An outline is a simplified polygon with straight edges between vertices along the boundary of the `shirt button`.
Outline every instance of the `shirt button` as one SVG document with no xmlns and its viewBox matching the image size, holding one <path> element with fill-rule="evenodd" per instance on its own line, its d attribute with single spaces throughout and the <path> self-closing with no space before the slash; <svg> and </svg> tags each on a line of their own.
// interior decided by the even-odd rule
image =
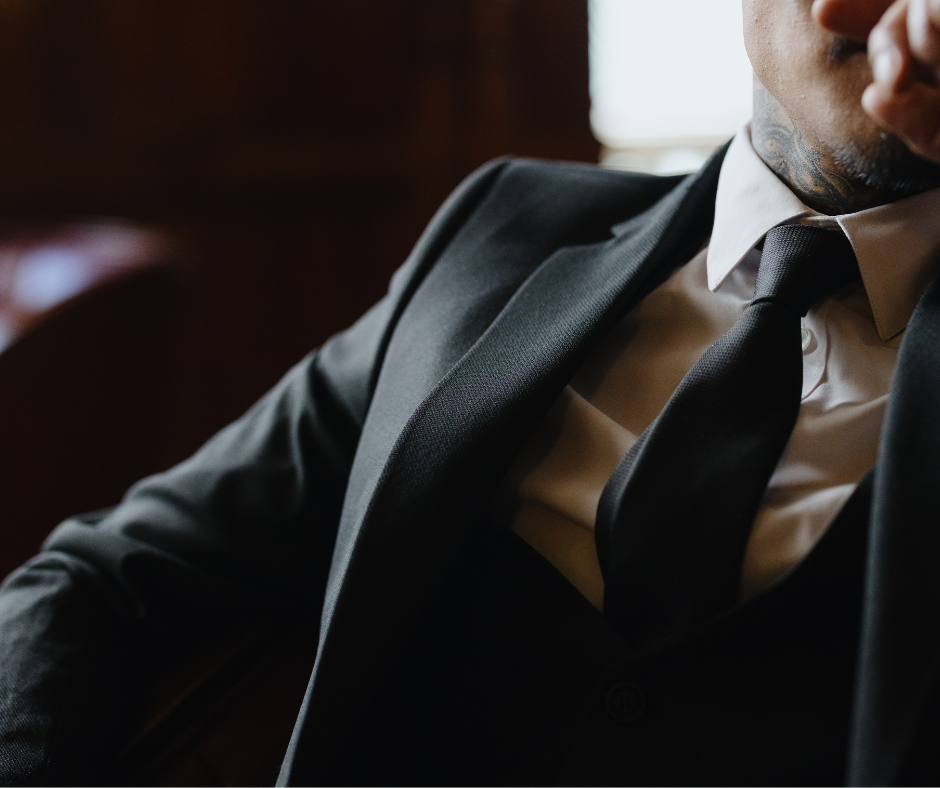
<svg viewBox="0 0 940 788">
<path fill-rule="evenodd" d="M 803 326 L 801 329 L 801 341 L 802 351 L 805 352 L 809 349 L 812 343 L 813 339 L 813 334 L 807 327 Z"/>
<path fill-rule="evenodd" d="M 640 688 L 631 683 L 624 682 L 612 686 L 606 695 L 606 705 L 608 713 L 614 721 L 621 723 L 628 723 L 636 721 L 644 712 L 646 705 L 645 698 Z"/>
</svg>

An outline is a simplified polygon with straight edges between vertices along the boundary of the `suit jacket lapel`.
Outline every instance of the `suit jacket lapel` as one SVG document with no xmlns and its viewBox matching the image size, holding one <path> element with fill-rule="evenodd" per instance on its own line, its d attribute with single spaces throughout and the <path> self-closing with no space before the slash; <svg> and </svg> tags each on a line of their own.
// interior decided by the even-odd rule
<svg viewBox="0 0 940 788">
<path fill-rule="evenodd" d="M 940 483 L 940 369 L 940 277 L 928 288 L 909 322 L 899 353 L 894 383 L 883 428 L 873 496 L 856 711 L 848 778 L 852 784 L 888 785 L 896 783 L 927 703 L 932 700 L 940 666 L 940 526 L 937 515 L 936 496 Z"/>
<path fill-rule="evenodd" d="M 332 745 L 369 694 L 369 681 L 403 642 L 469 530 L 478 522 L 490 493 L 532 429 L 570 379 L 594 343 L 644 291 L 664 265 L 679 265 L 690 259 L 712 229 L 715 192 L 724 148 L 695 176 L 691 176 L 645 213 L 614 228 L 616 236 L 605 243 L 563 248 L 544 261 L 518 289 L 498 316 L 412 413 L 373 480 L 359 478 L 360 496 L 368 501 L 364 511 L 345 514 L 325 602 L 319 651 L 313 675 L 280 780 L 293 783 L 315 780 L 316 764 L 328 757 Z"/>
</svg>

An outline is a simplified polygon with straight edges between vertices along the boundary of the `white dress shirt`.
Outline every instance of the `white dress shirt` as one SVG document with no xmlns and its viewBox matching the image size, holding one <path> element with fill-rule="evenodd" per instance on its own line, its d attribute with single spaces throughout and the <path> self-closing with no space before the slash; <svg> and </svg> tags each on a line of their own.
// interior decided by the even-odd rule
<svg viewBox="0 0 940 788">
<path fill-rule="evenodd" d="M 492 503 L 491 514 L 514 530 L 557 567 L 600 610 L 603 604 L 603 584 L 594 544 L 593 530 L 599 497 L 619 460 L 657 415 L 690 367 L 712 343 L 729 330 L 753 296 L 760 253 L 755 247 L 773 226 L 797 222 L 842 228 L 856 252 L 863 281 L 816 305 L 803 320 L 803 390 L 798 420 L 761 503 L 745 553 L 741 581 L 741 598 L 749 598 L 782 577 L 810 551 L 866 472 L 875 465 L 881 427 L 901 335 L 922 293 L 940 266 L 940 189 L 862 212 L 834 217 L 823 216 L 806 207 L 755 154 L 747 125 L 733 140 L 720 173 L 713 230 L 708 246 L 646 298 L 596 347 L 514 462 Z"/>
</svg>

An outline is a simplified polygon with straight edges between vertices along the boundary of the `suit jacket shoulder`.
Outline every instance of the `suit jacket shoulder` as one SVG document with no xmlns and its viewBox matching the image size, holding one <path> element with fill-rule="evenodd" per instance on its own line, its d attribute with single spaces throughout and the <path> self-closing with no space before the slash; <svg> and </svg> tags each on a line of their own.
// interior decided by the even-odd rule
<svg viewBox="0 0 940 788">
<path fill-rule="evenodd" d="M 585 165 L 500 159 L 470 175 L 441 208 L 392 282 L 387 296 L 355 324 L 302 361 L 243 417 L 219 433 L 188 461 L 137 484 L 114 510 L 68 520 L 53 532 L 40 555 L 8 578 L 0 592 L 0 784 L 104 779 L 154 666 L 172 662 L 219 630 L 245 620 L 295 616 L 322 604 L 351 470 L 362 453 L 377 450 L 383 430 L 391 431 L 478 337 L 536 268 L 562 247 L 599 242 L 611 236 L 611 225 L 641 213 L 674 189 L 680 179 L 626 174 Z M 428 349 L 418 365 L 403 363 L 419 347 Z M 429 332 L 438 332 L 433 346 L 413 341 Z M 397 389 L 404 368 L 412 377 L 405 388 Z M 372 438 L 365 447 L 361 437 L 369 424 Z"/>
<path fill-rule="evenodd" d="M 474 273 L 485 280 L 487 273 L 507 263 L 508 252 L 528 251 L 528 257 L 539 262 L 561 246 L 594 242 L 609 237 L 611 226 L 641 213 L 675 187 L 681 178 L 622 172 L 587 164 L 503 158 L 487 163 L 468 177 L 448 198 L 431 221 L 404 264 L 393 275 L 388 295 L 354 326 L 330 339 L 322 348 L 318 362 L 355 427 L 362 427 L 393 330 L 397 329 L 401 314 L 443 256 L 459 257 L 459 263 L 449 267 L 448 274 L 454 274 L 449 284 L 457 292 L 466 290 Z"/>
</svg>

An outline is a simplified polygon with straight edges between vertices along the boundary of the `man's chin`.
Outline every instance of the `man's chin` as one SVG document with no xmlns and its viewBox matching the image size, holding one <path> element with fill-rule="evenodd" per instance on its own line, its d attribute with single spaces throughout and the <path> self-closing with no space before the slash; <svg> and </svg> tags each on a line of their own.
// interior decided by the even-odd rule
<svg viewBox="0 0 940 788">
<path fill-rule="evenodd" d="M 850 140 L 833 147 L 832 156 L 840 171 L 857 188 L 874 189 L 886 196 L 884 202 L 894 201 L 940 187 L 940 165 L 917 156 L 895 135 L 875 129 L 867 141 Z"/>
</svg>

